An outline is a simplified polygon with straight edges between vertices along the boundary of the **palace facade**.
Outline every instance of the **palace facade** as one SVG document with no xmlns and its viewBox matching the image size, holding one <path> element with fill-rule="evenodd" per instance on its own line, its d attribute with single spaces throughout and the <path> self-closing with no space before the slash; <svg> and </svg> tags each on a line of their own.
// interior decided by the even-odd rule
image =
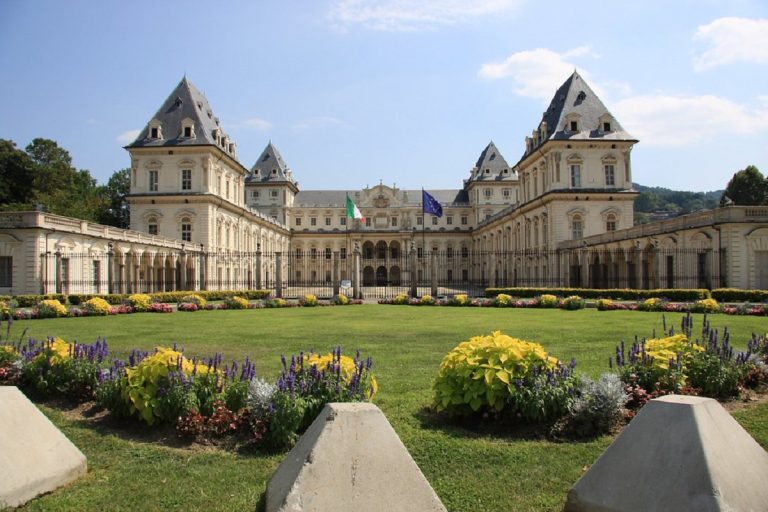
<svg viewBox="0 0 768 512">
<path fill-rule="evenodd" d="M 699 287 L 768 288 L 768 207 L 728 207 L 634 227 L 631 152 L 636 142 L 576 71 L 557 90 L 539 122 L 525 139 L 523 155 L 511 166 L 492 141 L 483 150 L 459 189 L 428 190 L 443 206 L 443 217 L 422 214 L 421 191 L 380 184 L 359 190 L 301 190 L 294 173 L 271 141 L 250 169 L 239 162 L 236 144 L 227 134 L 206 99 L 185 77 L 174 89 L 133 143 L 129 144 L 131 230 L 121 230 L 38 212 L 0 214 L 0 293 L 155 291 L 165 289 L 234 289 L 267 286 L 280 288 L 302 282 L 335 282 L 360 277 L 365 287 L 440 280 L 447 294 L 469 282 L 482 286 Z M 365 221 L 346 218 L 347 196 L 362 210 Z"/>
</svg>

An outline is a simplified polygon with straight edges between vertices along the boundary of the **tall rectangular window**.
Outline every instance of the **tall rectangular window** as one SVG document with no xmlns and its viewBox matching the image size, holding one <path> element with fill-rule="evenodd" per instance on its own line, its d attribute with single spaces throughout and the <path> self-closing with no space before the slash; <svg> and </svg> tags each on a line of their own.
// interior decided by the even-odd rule
<svg viewBox="0 0 768 512">
<path fill-rule="evenodd" d="M 327 226 L 331 226 L 332 222 L 331 217 L 327 216 L 326 218 L 325 216 L 325 225 Z"/>
<path fill-rule="evenodd" d="M 181 237 L 183 241 L 191 242 L 191 233 L 192 229 L 191 224 L 185 223 L 184 222 L 181 226 Z M 227 241 L 227 245 L 229 243 L 228 239 Z"/>
<path fill-rule="evenodd" d="M 393 227 L 397 227 L 397 217 L 392 217 L 391 220 L 391 226 Z"/>
<path fill-rule="evenodd" d="M 150 170 L 149 173 L 149 190 L 150 192 L 154 192 L 158 191 L 158 171 L 156 170 Z"/>
<path fill-rule="evenodd" d="M 158 225 L 155 223 L 149 223 L 148 226 L 148 233 L 151 235 L 157 235 L 158 233 Z"/>
<path fill-rule="evenodd" d="M 446 224 L 448 225 L 452 225 L 453 223 L 453 217 L 451 216 L 446 216 Z"/>
<path fill-rule="evenodd" d="M 317 225 L 317 218 L 315 217 L 310 217 L 310 225 L 313 226 L 313 227 Z"/>
<path fill-rule="evenodd" d="M 605 178 L 605 186 L 615 186 L 615 169 L 613 164 L 609 164 L 604 166 Z"/>
<path fill-rule="evenodd" d="M 93 288 L 96 293 L 100 293 L 101 273 L 101 260 L 93 260 Z"/>
<path fill-rule="evenodd" d="M 421 216 L 417 216 L 416 221 L 417 221 L 417 225 L 421 226 L 422 224 L 423 226 L 423 218 Z"/>
<path fill-rule="evenodd" d="M 0 257 L 0 287 L 12 287 L 12 276 L 13 258 L 9 256 Z"/>
<path fill-rule="evenodd" d="M 302 219 L 300 218 L 296 218 L 295 221 L 295 226 L 301 226 L 302 222 Z"/>
<path fill-rule="evenodd" d="M 571 183 L 571 188 L 580 188 L 581 186 L 580 166 L 581 165 L 577 164 L 570 165 Z"/>
<path fill-rule="evenodd" d="M 182 169 L 182 179 L 181 186 L 182 190 L 191 190 L 192 186 L 192 171 L 189 169 Z"/>
<path fill-rule="evenodd" d="M 438 218 L 434 216 L 432 218 L 432 225 L 437 225 L 438 223 Z"/>
<path fill-rule="evenodd" d="M 468 216 L 466 215 L 462 215 L 461 218 L 461 225 L 467 225 L 468 223 Z"/>
<path fill-rule="evenodd" d="M 341 217 L 340 218 L 340 225 L 342 226 L 346 226 L 347 224 L 347 217 L 345 216 Z"/>
</svg>

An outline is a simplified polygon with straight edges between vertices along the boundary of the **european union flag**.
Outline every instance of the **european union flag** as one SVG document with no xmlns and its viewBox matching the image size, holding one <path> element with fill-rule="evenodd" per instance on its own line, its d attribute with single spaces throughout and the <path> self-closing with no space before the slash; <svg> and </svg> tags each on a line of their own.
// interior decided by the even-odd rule
<svg viewBox="0 0 768 512">
<path fill-rule="evenodd" d="M 442 217 L 443 213 L 442 207 L 440 203 L 431 195 L 427 191 L 422 190 L 423 213 L 433 215 L 437 217 Z"/>
</svg>

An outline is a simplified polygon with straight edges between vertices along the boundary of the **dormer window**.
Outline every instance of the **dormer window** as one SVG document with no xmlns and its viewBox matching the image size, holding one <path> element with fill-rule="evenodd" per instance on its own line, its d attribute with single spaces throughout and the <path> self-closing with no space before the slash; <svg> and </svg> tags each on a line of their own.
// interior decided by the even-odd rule
<svg viewBox="0 0 768 512">
<path fill-rule="evenodd" d="M 277 175 L 277 171 L 276 169 L 272 169 L 272 175 Z"/>
<path fill-rule="evenodd" d="M 184 127 L 184 137 L 187 138 L 191 138 L 192 136 L 192 128 L 191 126 L 188 126 Z"/>
<path fill-rule="evenodd" d="M 578 121 L 570 121 L 569 130 L 569 131 L 574 132 L 580 131 L 578 129 Z"/>
<path fill-rule="evenodd" d="M 159 138 L 159 128 L 153 127 L 152 129 L 151 127 L 151 132 L 150 137 L 153 138 Z"/>
<path fill-rule="evenodd" d="M 605 132 L 609 132 L 612 130 L 611 123 L 609 122 L 603 122 L 603 131 Z"/>
</svg>

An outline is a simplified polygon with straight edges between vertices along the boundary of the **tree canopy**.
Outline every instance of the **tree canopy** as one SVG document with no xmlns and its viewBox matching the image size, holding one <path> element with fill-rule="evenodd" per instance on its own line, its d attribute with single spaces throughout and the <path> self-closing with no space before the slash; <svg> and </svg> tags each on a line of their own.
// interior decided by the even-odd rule
<svg viewBox="0 0 768 512">
<path fill-rule="evenodd" d="M 130 187 L 125 169 L 114 174 L 124 173 L 119 177 L 113 176 L 105 186 L 99 186 L 88 170 L 79 170 L 73 167 L 70 153 L 54 141 L 37 137 L 23 150 L 19 149 L 13 141 L 0 139 L 0 210 L 32 210 L 41 206 L 48 212 L 121 227 L 128 227 L 127 207 L 124 203 Z"/>
<path fill-rule="evenodd" d="M 755 166 L 751 165 L 744 169 L 736 172 L 728 184 L 721 200 L 721 204 L 726 204 L 726 197 L 736 205 L 745 206 L 749 206 L 764 205 L 768 204 L 768 180 Z"/>
</svg>

